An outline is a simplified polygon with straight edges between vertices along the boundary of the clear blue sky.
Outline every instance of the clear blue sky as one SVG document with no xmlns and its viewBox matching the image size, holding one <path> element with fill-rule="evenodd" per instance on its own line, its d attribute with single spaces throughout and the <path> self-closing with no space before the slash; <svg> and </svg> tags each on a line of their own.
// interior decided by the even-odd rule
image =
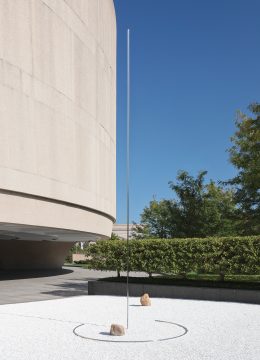
<svg viewBox="0 0 260 360">
<path fill-rule="evenodd" d="M 155 194 L 157 199 L 174 197 L 168 186 L 168 180 L 175 180 L 178 169 L 185 169 L 195 176 L 199 170 L 208 170 L 208 179 L 227 179 L 235 175 L 235 170 L 229 162 L 226 150 L 230 145 L 230 137 L 235 131 L 234 123 L 236 110 L 240 109 L 246 112 L 249 103 L 260 100 L 260 0 L 115 0 L 117 20 L 118 47 L 117 66 L 117 223 L 126 223 L 125 179 L 126 101 L 126 29 L 131 28 L 132 91 L 131 144 L 130 221 L 139 221 L 139 215 Z"/>
</svg>

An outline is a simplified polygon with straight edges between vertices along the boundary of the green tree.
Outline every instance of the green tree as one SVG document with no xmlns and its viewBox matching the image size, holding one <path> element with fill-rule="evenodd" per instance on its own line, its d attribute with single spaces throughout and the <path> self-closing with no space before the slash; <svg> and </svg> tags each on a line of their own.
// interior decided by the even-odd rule
<svg viewBox="0 0 260 360">
<path fill-rule="evenodd" d="M 198 176 L 194 177 L 185 171 L 180 171 L 175 182 L 169 182 L 170 187 L 175 193 L 176 200 L 164 200 L 158 201 L 154 199 L 150 202 L 149 206 L 144 209 L 141 215 L 141 224 L 136 228 L 137 238 L 152 238 L 195 237 L 218 236 L 231 235 L 235 234 L 235 210 L 234 195 L 231 190 L 227 190 L 211 181 L 207 185 L 205 182 L 206 171 L 199 172 Z"/>
<path fill-rule="evenodd" d="M 120 240 L 120 238 L 116 233 L 112 232 L 111 235 L 110 239 L 113 240 Z"/>
<path fill-rule="evenodd" d="M 173 213 L 175 213 L 176 207 L 176 203 L 172 200 L 165 200 L 165 199 L 158 201 L 154 198 L 149 204 L 149 206 L 145 207 L 141 215 L 141 224 L 139 225 L 135 224 L 133 234 L 133 238 L 139 239 L 146 238 L 169 238 L 173 237 L 175 224 L 173 221 Z"/>
<path fill-rule="evenodd" d="M 236 190 L 236 201 L 239 206 L 239 211 L 241 223 L 241 234 L 260 234 L 260 103 L 254 103 L 249 106 L 249 109 L 253 115 L 248 116 L 239 111 L 236 123 L 237 130 L 232 138 L 233 145 L 229 150 L 231 163 L 238 169 L 238 174 L 231 180 L 228 183 L 234 186 Z"/>
<path fill-rule="evenodd" d="M 196 237 L 203 236 L 203 226 L 205 219 L 203 218 L 204 198 L 204 185 L 205 175 L 208 173 L 205 171 L 200 171 L 196 179 L 185 171 L 180 171 L 177 176 L 177 182 L 170 181 L 169 184 L 171 189 L 176 193 L 178 200 L 178 217 L 177 232 L 177 236 L 186 237 Z"/>
<path fill-rule="evenodd" d="M 237 233 L 237 222 L 236 211 L 234 195 L 233 191 L 216 185 L 212 180 L 210 183 L 206 185 L 205 190 L 204 201 L 204 205 L 202 215 L 205 221 L 203 223 L 203 233 L 206 236 L 226 236 L 233 235 Z"/>
<path fill-rule="evenodd" d="M 169 182 L 171 188 L 176 194 L 178 198 L 177 204 L 179 212 L 177 228 L 177 236 L 186 237 L 198 237 L 215 236 L 230 235 L 235 233 L 235 210 L 234 195 L 232 191 L 224 189 L 221 185 L 216 185 L 212 180 L 206 185 L 205 182 L 206 171 L 201 171 L 196 178 L 190 175 L 185 171 L 180 171 L 177 177 L 177 183 Z"/>
<path fill-rule="evenodd" d="M 152 231 L 150 227 L 149 221 L 148 223 L 144 223 L 144 221 L 143 220 L 141 224 L 137 224 L 136 222 L 133 222 L 132 237 L 134 239 L 139 239 L 137 240 L 151 238 L 154 237 L 151 235 Z M 141 216 L 142 218 L 142 213 Z"/>
</svg>

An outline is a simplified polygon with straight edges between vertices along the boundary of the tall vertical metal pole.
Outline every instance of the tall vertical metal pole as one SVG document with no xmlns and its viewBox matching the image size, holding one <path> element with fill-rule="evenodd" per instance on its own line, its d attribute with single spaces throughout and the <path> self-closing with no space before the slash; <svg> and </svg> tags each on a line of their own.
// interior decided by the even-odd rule
<svg viewBox="0 0 260 360">
<path fill-rule="evenodd" d="M 130 258 L 129 237 L 129 187 L 130 165 L 130 31 L 128 28 L 127 33 L 127 146 L 126 171 L 126 182 L 127 186 L 126 190 L 127 196 L 127 231 L 127 285 L 126 283 L 127 291 L 127 330 L 129 327 L 129 262 Z"/>
</svg>

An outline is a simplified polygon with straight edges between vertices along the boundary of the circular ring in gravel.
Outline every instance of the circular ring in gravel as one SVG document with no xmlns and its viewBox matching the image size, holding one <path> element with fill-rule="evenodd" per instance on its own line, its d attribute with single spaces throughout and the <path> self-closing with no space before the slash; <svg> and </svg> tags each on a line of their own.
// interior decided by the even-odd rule
<svg viewBox="0 0 260 360">
<path fill-rule="evenodd" d="M 152 322 L 150 322 L 149 326 L 145 326 L 145 324 L 139 324 L 138 327 L 136 323 L 131 325 L 130 329 L 126 330 L 126 334 L 123 336 L 114 336 L 110 335 L 109 330 L 109 326 L 89 324 L 81 324 L 77 326 L 73 329 L 73 333 L 77 336 L 89 340 L 105 342 L 124 343 L 138 343 L 159 342 L 173 340 L 183 336 L 187 334 L 188 330 L 185 326 L 177 323 L 161 320 L 155 320 Z"/>
</svg>

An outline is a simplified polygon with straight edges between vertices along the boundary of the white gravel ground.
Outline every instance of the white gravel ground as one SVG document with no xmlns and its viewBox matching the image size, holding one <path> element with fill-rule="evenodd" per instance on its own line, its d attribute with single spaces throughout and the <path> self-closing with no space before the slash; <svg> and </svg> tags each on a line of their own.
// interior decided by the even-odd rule
<svg viewBox="0 0 260 360">
<path fill-rule="evenodd" d="M 136 298 L 130 298 L 130 328 L 125 339 L 150 339 L 157 340 L 169 333 L 169 337 L 176 335 L 181 331 L 169 324 L 164 327 L 156 327 L 154 320 L 160 320 L 178 323 L 189 329 L 186 335 L 172 340 L 143 343 L 110 343 L 83 339 L 73 334 L 73 329 L 80 324 L 87 324 L 78 329 L 81 335 L 92 335 L 100 339 L 107 339 L 106 331 L 108 331 L 111 323 L 125 324 L 126 318 L 125 312 L 126 306 L 126 298 L 99 296 L 83 296 L 78 297 L 27 303 L 0 305 L 0 360 L 77 360 L 81 359 L 94 360 L 130 360 L 154 360 L 194 360 L 215 359 L 260 360 L 260 306 L 256 305 L 218 302 L 165 299 L 152 299 L 152 306 L 148 308 L 137 306 L 140 300 Z"/>
</svg>

